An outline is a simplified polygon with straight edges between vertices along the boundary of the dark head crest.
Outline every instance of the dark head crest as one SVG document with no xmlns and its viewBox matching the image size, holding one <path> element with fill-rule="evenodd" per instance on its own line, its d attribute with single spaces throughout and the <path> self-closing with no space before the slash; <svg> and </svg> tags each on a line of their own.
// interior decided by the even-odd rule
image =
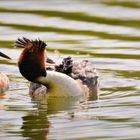
<svg viewBox="0 0 140 140">
<path fill-rule="evenodd" d="M 38 39 L 39 40 L 30 40 L 24 37 L 22 39 L 18 38 L 15 44 L 16 47 L 24 48 L 18 60 L 18 66 L 21 74 L 28 80 L 34 82 L 36 81 L 37 77 L 42 76 L 46 76 L 45 61 L 46 57 L 44 56 L 46 55 L 45 52 L 46 43 Z"/>
<path fill-rule="evenodd" d="M 35 39 L 37 40 L 32 40 L 33 46 L 35 46 L 41 49 L 41 48 L 45 48 L 47 45 L 45 42 L 39 39 Z"/>
<path fill-rule="evenodd" d="M 15 45 L 14 43 L 15 47 L 20 48 L 24 48 L 30 43 L 32 43 L 32 41 L 24 37 L 22 38 L 18 38 L 15 43 Z"/>
<path fill-rule="evenodd" d="M 15 45 L 14 43 L 15 47 L 20 48 L 24 48 L 29 46 L 27 45 L 31 45 L 39 48 L 45 48 L 47 45 L 45 42 L 39 39 L 33 40 L 28 39 L 24 37 L 22 38 L 18 38 L 15 43 Z"/>
</svg>

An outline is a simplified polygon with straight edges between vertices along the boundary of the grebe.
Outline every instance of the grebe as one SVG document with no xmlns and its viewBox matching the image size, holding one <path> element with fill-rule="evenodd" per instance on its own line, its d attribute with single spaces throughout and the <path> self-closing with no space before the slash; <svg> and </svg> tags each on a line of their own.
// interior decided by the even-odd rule
<svg viewBox="0 0 140 140">
<path fill-rule="evenodd" d="M 73 62 L 70 57 L 64 59 L 61 65 L 55 65 L 55 68 L 52 70 L 46 70 L 46 52 L 45 48 L 47 47 L 46 43 L 40 40 L 30 40 L 26 38 L 23 37 L 21 40 L 19 37 L 15 43 L 15 46 L 20 48 L 24 48 L 18 59 L 18 64 L 19 70 L 23 77 L 25 77 L 28 81 L 32 82 L 30 84 L 29 92 L 34 95 L 46 92 L 48 96 L 76 96 L 83 95 L 88 96 L 90 95 L 97 96 L 98 86 L 98 78 L 95 67 L 94 67 L 92 63 L 87 60 L 83 60 L 79 62 L 77 61 Z"/>
<path fill-rule="evenodd" d="M 9 87 L 9 80 L 7 76 L 3 73 L 0 73 L 0 93 L 2 93 L 6 91 Z M 0 56 L 8 59 L 12 59 L 10 57 L 1 52 L 0 51 Z"/>
</svg>

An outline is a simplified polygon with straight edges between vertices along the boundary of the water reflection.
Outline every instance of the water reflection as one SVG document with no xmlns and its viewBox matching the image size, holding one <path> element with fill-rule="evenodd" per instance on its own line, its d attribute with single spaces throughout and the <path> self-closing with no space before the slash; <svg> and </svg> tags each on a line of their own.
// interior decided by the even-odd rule
<svg viewBox="0 0 140 140">
<path fill-rule="evenodd" d="M 43 111 L 40 109 L 39 109 L 35 112 L 29 113 L 29 114 L 23 117 L 22 118 L 23 123 L 21 129 L 22 136 L 33 140 L 43 140 L 47 139 L 47 136 L 49 132 L 49 128 L 51 125 L 47 117 L 47 111 L 43 110 Z"/>
<path fill-rule="evenodd" d="M 56 114 L 59 112 L 64 111 L 68 112 L 78 103 L 78 99 L 72 98 L 65 98 L 65 96 L 62 100 L 62 98 L 49 98 L 46 96 L 44 96 L 39 98 L 33 97 L 31 97 L 33 103 L 37 105 L 35 105 L 32 107 L 37 109 L 36 110 L 31 112 L 26 115 L 22 117 L 22 121 L 23 123 L 21 128 L 21 132 L 23 136 L 24 137 L 29 138 L 35 140 L 42 139 L 40 140 L 46 139 L 49 132 L 50 126 L 51 128 L 51 123 L 48 118 L 48 116 L 52 114 Z M 73 112 L 70 112 L 69 116 L 70 114 L 73 118 Z"/>
<path fill-rule="evenodd" d="M 139 131 L 140 116 L 139 110 L 140 104 L 140 78 L 139 74 L 140 68 L 140 30 L 140 18 L 140 2 L 126 0 L 116 1 L 112 0 L 108 1 L 74 0 L 76 1 L 66 0 L 41 1 L 25 0 L 21 1 L 13 0 L 2 0 L 0 4 L 0 50 L 15 59 L 11 61 L 0 59 L 0 72 L 6 73 L 10 79 L 11 82 L 9 91 L 0 96 L 0 139 L 48 139 L 98 139 L 110 140 L 131 139 L 140 139 Z M 13 44 L 17 37 L 21 37 L 24 36 L 32 39 L 40 37 L 39 38 L 47 42 L 47 54 L 51 56 L 51 58 L 59 59 L 54 54 L 54 52 L 59 51 L 59 55 L 66 56 L 70 55 L 77 59 L 85 58 L 91 60 L 99 70 L 100 84 L 100 94 L 99 99 L 96 104 L 93 98 L 80 103 L 77 101 L 65 98 L 61 99 L 57 98 L 47 99 L 37 99 L 33 98 L 28 95 L 28 82 L 21 77 L 16 66 L 17 60 L 21 50 L 19 49 L 13 48 Z"/>
</svg>

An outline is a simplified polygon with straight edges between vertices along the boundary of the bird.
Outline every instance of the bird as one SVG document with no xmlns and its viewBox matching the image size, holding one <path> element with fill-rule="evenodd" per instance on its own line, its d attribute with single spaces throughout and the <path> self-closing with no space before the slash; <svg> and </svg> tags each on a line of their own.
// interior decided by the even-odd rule
<svg viewBox="0 0 140 140">
<path fill-rule="evenodd" d="M 5 74 L 1 72 L 0 73 L 0 93 L 2 93 L 6 91 L 9 87 L 9 79 L 6 74 Z M 7 59 L 12 59 L 10 57 L 5 54 L 1 52 L 0 51 L 0 56 Z"/>
<path fill-rule="evenodd" d="M 20 38 L 18 38 L 15 42 L 15 47 L 19 48 L 23 48 L 18 60 L 18 67 L 20 72 L 23 77 L 30 81 L 29 93 L 33 95 L 37 95 L 37 96 L 45 92 L 48 96 L 66 96 L 70 97 L 81 96 L 87 96 L 91 95 L 97 97 L 98 89 L 98 75 L 96 71 L 96 69 L 92 62 L 88 61 L 90 60 L 73 61 L 71 57 L 64 58 L 61 64 L 57 64 L 53 61 L 51 61 L 51 62 L 54 67 L 55 68 L 50 68 L 46 62 L 46 60 L 50 62 L 50 59 L 46 56 L 46 48 L 47 44 L 43 41 L 39 39 L 32 40 L 24 37 Z"/>
</svg>

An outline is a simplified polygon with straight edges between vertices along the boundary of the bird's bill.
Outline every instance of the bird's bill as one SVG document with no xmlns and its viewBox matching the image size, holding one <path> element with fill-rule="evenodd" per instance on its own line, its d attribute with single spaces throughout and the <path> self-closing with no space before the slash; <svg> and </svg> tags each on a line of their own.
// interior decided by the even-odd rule
<svg viewBox="0 0 140 140">
<path fill-rule="evenodd" d="M 10 57 L 5 54 L 1 52 L 0 51 L 0 56 L 4 58 L 11 59 Z"/>
</svg>

